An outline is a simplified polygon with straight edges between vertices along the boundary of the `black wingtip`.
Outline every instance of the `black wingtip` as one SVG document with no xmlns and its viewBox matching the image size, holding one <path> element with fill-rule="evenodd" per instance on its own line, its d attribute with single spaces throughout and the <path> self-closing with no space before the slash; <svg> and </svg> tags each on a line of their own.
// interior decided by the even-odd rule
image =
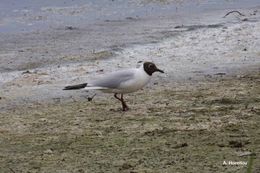
<svg viewBox="0 0 260 173">
<path fill-rule="evenodd" d="M 74 85 L 70 86 L 66 86 L 66 87 L 62 89 L 64 90 L 75 90 L 85 88 L 87 85 L 87 83 L 83 83 L 83 84 Z"/>
</svg>

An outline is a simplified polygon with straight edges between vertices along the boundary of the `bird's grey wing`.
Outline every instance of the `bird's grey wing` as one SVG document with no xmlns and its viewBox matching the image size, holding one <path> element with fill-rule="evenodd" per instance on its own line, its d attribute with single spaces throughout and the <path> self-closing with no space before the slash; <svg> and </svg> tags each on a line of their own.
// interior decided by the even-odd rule
<svg viewBox="0 0 260 173">
<path fill-rule="evenodd" d="M 95 86 L 108 88 L 115 89 L 120 87 L 120 84 L 129 80 L 133 79 L 135 73 L 134 73 L 135 71 L 131 69 L 127 70 L 123 70 L 111 73 L 102 77 L 101 78 L 96 80 L 92 82 L 91 81 L 92 86 Z"/>
</svg>

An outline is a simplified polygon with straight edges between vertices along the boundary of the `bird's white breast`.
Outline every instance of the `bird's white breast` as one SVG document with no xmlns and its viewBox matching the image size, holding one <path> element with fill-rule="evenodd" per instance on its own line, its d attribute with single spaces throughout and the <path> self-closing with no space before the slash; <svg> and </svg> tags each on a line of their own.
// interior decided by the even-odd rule
<svg viewBox="0 0 260 173">
<path fill-rule="evenodd" d="M 135 73 L 133 79 L 126 81 L 120 84 L 120 88 L 119 86 L 120 91 L 117 92 L 119 93 L 127 93 L 134 92 L 142 88 L 150 81 L 151 77 L 151 76 L 148 75 L 143 69 L 144 68 L 139 68 L 135 70 Z"/>
</svg>

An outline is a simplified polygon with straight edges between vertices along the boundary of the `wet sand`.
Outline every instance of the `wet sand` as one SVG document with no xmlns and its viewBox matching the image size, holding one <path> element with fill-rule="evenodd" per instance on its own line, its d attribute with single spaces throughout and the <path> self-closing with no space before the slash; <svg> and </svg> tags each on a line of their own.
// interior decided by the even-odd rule
<svg viewBox="0 0 260 173">
<path fill-rule="evenodd" d="M 11 36 L 1 37 L 3 43 L 8 42 L 1 49 L 1 56 L 0 93 L 2 98 L 0 107 L 2 111 L 8 109 L 21 105 L 56 102 L 56 100 L 67 101 L 80 98 L 83 92 L 65 92 L 60 89 L 69 84 L 83 83 L 105 73 L 123 68 L 133 67 L 138 66 L 137 61 L 154 61 L 158 66 L 166 71 L 166 75 L 155 75 L 153 82 L 147 87 L 153 87 L 153 83 L 161 83 L 158 87 L 170 87 L 182 82 L 191 80 L 196 81 L 212 76 L 220 74 L 226 75 L 231 74 L 239 74 L 242 69 L 251 69 L 259 70 L 260 58 L 259 59 L 260 36 L 259 32 L 260 28 L 260 14 L 255 9 L 243 10 L 246 16 L 238 16 L 236 14 L 223 18 L 225 13 L 206 15 L 195 21 L 182 24 L 177 24 L 175 20 L 168 17 L 163 18 L 159 20 L 160 26 L 154 23 L 156 19 L 146 20 L 110 22 L 99 26 L 97 30 L 93 29 L 89 35 L 87 29 L 58 30 L 52 33 L 40 33 L 20 34 L 21 37 Z M 107 32 L 101 30 L 109 26 L 114 28 Z M 106 95 L 100 94 L 101 98 Z M 98 39 L 93 38 L 99 35 Z M 122 36 L 117 36 L 119 32 Z M 122 44 L 127 41 L 127 45 Z M 97 43 L 104 44 L 99 46 Z M 55 40 L 51 38 L 55 36 Z"/>
</svg>

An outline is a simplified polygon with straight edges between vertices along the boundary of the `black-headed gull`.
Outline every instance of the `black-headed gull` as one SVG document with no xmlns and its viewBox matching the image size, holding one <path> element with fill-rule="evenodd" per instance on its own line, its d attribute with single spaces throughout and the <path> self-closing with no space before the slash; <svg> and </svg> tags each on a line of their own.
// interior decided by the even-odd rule
<svg viewBox="0 0 260 173">
<path fill-rule="evenodd" d="M 89 90 L 100 90 L 106 93 L 114 93 L 114 97 L 120 101 L 121 101 L 122 105 L 123 111 L 127 111 L 129 109 L 124 100 L 123 95 L 123 94 L 128 93 L 134 92 L 142 88 L 150 81 L 151 77 L 154 72 L 159 72 L 163 73 L 165 72 L 157 68 L 155 64 L 151 62 L 144 62 L 143 65 L 138 68 L 134 68 L 117 71 L 106 75 L 100 78 L 87 83 L 79 84 L 77 85 L 67 86 L 62 90 L 69 90 L 84 89 L 82 88 Z M 118 94 L 121 94 L 121 97 L 118 97 Z"/>
</svg>

